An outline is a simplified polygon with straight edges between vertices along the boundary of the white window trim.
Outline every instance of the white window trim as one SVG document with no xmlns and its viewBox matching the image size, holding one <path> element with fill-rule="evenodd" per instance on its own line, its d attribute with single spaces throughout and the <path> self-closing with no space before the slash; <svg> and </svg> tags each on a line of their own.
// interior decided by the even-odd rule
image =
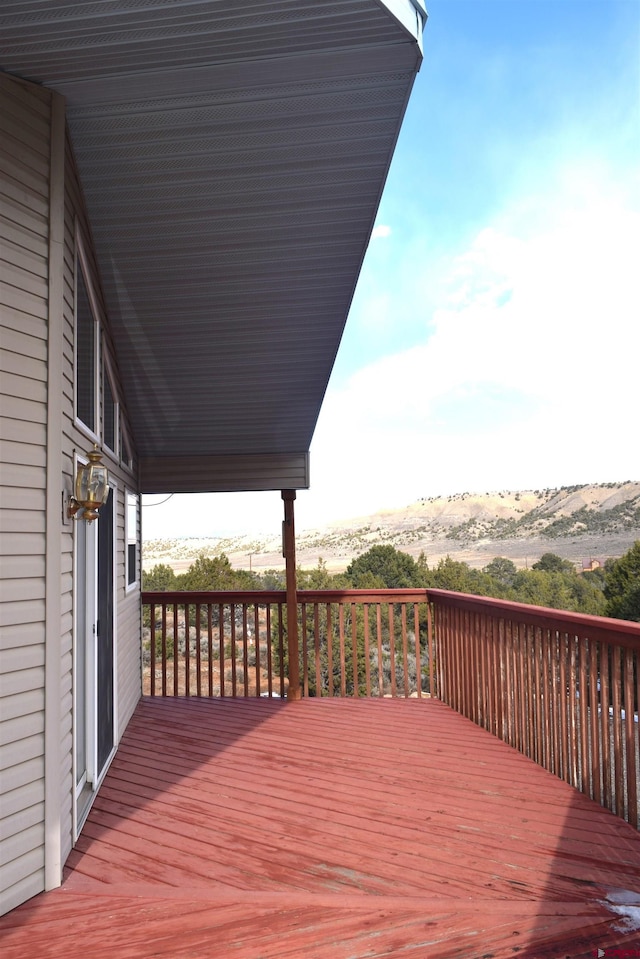
<svg viewBox="0 0 640 959">
<path fill-rule="evenodd" d="M 140 521 L 140 495 L 134 491 L 127 488 L 125 490 L 124 502 L 125 534 L 124 538 L 125 554 L 125 593 L 128 594 L 140 589 L 140 571 L 141 557 L 140 538 L 138 534 Z M 135 579 L 129 583 L 129 497 L 135 497 L 136 503 L 135 538 L 136 550 Z"/>
<path fill-rule="evenodd" d="M 135 472 L 135 460 L 133 452 L 133 445 L 131 441 L 131 435 L 127 425 L 126 419 L 123 414 L 120 417 L 119 433 L 120 439 L 120 455 L 119 459 L 121 467 L 131 475 L 134 476 Z M 130 464 L 123 458 L 125 442 L 132 457 Z"/>
<path fill-rule="evenodd" d="M 101 360 L 101 331 L 100 312 L 94 290 L 90 279 L 91 275 L 87 258 L 84 239 L 76 219 L 75 234 L 75 265 L 74 288 L 74 341 L 73 360 L 74 364 L 73 375 L 74 425 L 94 443 L 100 444 L 101 409 L 100 380 Z M 77 354 L 77 320 L 78 270 L 82 270 L 83 279 L 95 325 L 94 348 L 95 352 L 94 359 L 94 426 L 96 430 L 92 429 L 78 417 L 77 412 L 78 391 L 77 384 L 77 369 L 78 365 Z"/>
<path fill-rule="evenodd" d="M 112 449 L 107 443 L 105 438 L 103 445 L 105 450 L 109 451 L 113 456 L 115 460 L 119 461 L 121 444 L 120 440 L 121 432 L 121 408 L 112 358 L 110 352 L 105 348 L 102 349 L 102 385 L 101 410 L 102 414 L 101 419 L 101 431 L 104 438 L 106 433 L 104 421 L 104 382 L 108 378 L 114 403 L 114 419 L 115 417 L 114 429 L 115 449 Z"/>
</svg>

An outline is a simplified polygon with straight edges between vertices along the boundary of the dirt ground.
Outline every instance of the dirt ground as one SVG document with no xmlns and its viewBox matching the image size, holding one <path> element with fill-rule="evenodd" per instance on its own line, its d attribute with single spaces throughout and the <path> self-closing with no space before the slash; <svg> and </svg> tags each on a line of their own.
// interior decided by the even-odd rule
<svg viewBox="0 0 640 959">
<path fill-rule="evenodd" d="M 178 664 L 178 682 L 177 695 L 193 695 L 218 696 L 221 691 L 221 671 L 224 676 L 224 695 L 246 696 L 269 695 L 268 684 L 268 673 L 264 668 L 260 668 L 260 687 L 258 691 L 256 666 L 248 666 L 246 680 L 242 660 L 235 662 L 235 687 L 234 678 L 233 660 L 226 660 L 222 668 L 219 660 L 201 660 L 199 671 L 196 662 L 192 658 L 190 662 L 188 687 L 186 681 L 186 671 L 183 659 Z M 166 695 L 174 696 L 174 660 L 169 660 L 166 665 Z M 151 666 L 146 666 L 143 671 L 143 695 L 151 695 Z M 156 664 L 155 675 L 155 695 L 162 695 L 163 681 L 161 664 Z M 284 689 L 285 696 L 288 683 L 285 678 L 283 690 L 275 678 L 271 694 L 279 696 Z M 200 688 L 198 684 L 198 671 L 200 675 Z"/>
</svg>

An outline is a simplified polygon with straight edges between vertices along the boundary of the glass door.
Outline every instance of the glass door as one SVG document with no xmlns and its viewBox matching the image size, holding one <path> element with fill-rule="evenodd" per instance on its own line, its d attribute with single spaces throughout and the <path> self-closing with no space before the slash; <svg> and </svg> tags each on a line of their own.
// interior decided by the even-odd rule
<svg viewBox="0 0 640 959">
<path fill-rule="evenodd" d="M 115 744 L 114 711 L 114 494 L 112 489 L 96 521 L 89 523 L 81 519 L 75 522 L 76 574 L 74 664 L 74 758 L 75 780 L 75 835 L 79 834 Z"/>
<path fill-rule="evenodd" d="M 94 747 L 95 733 L 95 719 L 93 706 L 95 698 L 95 652 L 97 577 L 97 540 L 95 523 L 87 523 L 81 519 L 75 522 L 75 541 L 76 555 L 74 663 L 74 761 L 75 771 L 76 835 L 81 827 L 89 807 L 95 779 Z"/>
<path fill-rule="evenodd" d="M 101 508 L 98 521 L 98 576 L 97 617 L 96 678 L 96 724 L 97 780 L 101 776 L 114 747 L 114 541 L 114 514 L 113 507 L 114 491 L 110 490 L 107 502 Z"/>
</svg>

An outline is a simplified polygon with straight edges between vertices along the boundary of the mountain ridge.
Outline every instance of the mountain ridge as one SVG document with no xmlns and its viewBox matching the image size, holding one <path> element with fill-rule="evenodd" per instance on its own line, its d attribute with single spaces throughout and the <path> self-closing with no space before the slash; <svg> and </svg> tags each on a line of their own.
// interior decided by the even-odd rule
<svg viewBox="0 0 640 959">
<path fill-rule="evenodd" d="M 308 568 L 323 560 L 331 570 L 344 569 L 352 559 L 377 544 L 390 544 L 415 556 L 424 551 L 431 566 L 447 555 L 480 568 L 496 556 L 507 556 L 520 566 L 528 566 L 545 552 L 555 552 L 579 565 L 587 559 L 622 555 L 640 536 L 640 482 L 626 481 L 617 483 L 589 484 L 532 490 L 461 493 L 419 499 L 403 508 L 379 510 L 373 514 L 337 521 L 320 528 L 298 530 L 296 548 L 298 565 Z M 179 572 L 186 570 L 202 551 L 212 556 L 224 552 L 236 568 L 260 570 L 283 567 L 279 532 L 273 536 L 199 537 L 154 540 L 143 543 L 143 565 L 146 570 L 162 562 Z"/>
</svg>

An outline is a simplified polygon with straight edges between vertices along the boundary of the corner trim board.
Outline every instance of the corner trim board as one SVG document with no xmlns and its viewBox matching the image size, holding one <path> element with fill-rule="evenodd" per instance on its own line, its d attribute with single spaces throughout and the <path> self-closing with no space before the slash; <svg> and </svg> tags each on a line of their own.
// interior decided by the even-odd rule
<svg viewBox="0 0 640 959">
<path fill-rule="evenodd" d="M 61 657 L 62 647 L 61 624 L 61 546 L 62 520 L 60 508 L 60 493 L 63 482 L 62 435 L 63 425 L 61 384 L 63 377 L 64 295 L 64 184 L 65 160 L 65 102 L 62 96 L 51 93 L 50 157 L 48 334 L 47 419 L 47 457 L 45 579 L 45 826 L 44 846 L 45 890 L 59 886 L 62 879 L 62 825 L 60 783 L 61 749 Z"/>
</svg>

